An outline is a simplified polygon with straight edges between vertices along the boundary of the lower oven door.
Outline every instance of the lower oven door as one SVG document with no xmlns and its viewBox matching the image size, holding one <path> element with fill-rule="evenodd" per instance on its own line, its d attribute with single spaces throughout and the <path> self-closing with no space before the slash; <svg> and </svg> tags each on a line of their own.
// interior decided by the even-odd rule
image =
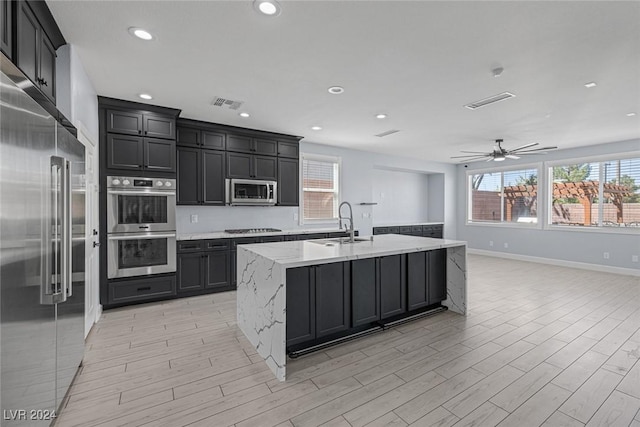
<svg viewBox="0 0 640 427">
<path fill-rule="evenodd" d="M 107 273 L 108 279 L 174 272 L 176 271 L 176 233 L 169 233 L 147 232 L 145 233 L 134 233 L 112 234 L 108 235 L 108 243 L 107 262 L 108 266 Z"/>
</svg>

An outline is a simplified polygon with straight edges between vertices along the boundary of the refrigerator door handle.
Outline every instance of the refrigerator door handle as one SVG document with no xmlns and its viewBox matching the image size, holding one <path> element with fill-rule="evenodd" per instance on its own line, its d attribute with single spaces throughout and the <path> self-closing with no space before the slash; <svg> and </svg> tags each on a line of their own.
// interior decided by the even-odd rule
<svg viewBox="0 0 640 427">
<path fill-rule="evenodd" d="M 63 256 L 63 277 L 62 281 L 63 285 L 63 299 L 65 302 L 67 298 L 72 296 L 72 202 L 71 179 L 71 169 L 69 160 L 64 159 L 63 182 L 63 224 L 62 228 Z"/>
<path fill-rule="evenodd" d="M 50 156 L 50 181 L 46 204 L 50 210 L 50 215 L 44 214 L 45 222 L 43 227 L 42 250 L 42 267 L 40 303 L 46 305 L 52 305 L 65 300 L 65 262 L 66 256 L 63 230 L 65 214 L 65 184 L 66 180 L 65 165 L 66 160 L 58 156 Z"/>
</svg>

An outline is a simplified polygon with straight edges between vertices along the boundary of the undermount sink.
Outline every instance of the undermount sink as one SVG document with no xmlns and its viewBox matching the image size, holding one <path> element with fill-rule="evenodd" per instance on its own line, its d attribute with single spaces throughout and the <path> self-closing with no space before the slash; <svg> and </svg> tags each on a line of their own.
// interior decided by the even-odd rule
<svg viewBox="0 0 640 427">
<path fill-rule="evenodd" d="M 321 245 L 328 246 L 333 246 L 336 244 L 351 244 L 363 242 L 371 240 L 368 238 L 360 238 L 356 237 L 353 242 L 349 242 L 349 238 L 343 237 L 345 238 L 322 239 L 309 240 L 309 242 Z"/>
</svg>

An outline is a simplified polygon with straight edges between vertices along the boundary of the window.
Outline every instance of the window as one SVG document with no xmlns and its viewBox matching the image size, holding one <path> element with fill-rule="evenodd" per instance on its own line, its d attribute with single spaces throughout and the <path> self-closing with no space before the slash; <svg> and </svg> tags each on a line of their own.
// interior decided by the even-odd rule
<svg viewBox="0 0 640 427">
<path fill-rule="evenodd" d="M 340 159 L 331 157 L 303 154 L 302 158 L 303 208 L 302 218 L 303 222 L 324 221 L 332 221 L 338 218 L 339 192 L 339 171 Z"/>
<path fill-rule="evenodd" d="M 549 189 L 551 204 L 549 211 L 549 223 L 553 225 L 588 227 L 640 227 L 640 158 L 623 158 L 601 162 L 589 162 L 557 165 L 549 168 Z"/>
<path fill-rule="evenodd" d="M 537 168 L 469 174 L 469 205 L 468 222 L 489 223 L 517 223 L 522 224 L 537 223 L 538 201 L 537 195 L 538 183 L 538 172 Z"/>
</svg>

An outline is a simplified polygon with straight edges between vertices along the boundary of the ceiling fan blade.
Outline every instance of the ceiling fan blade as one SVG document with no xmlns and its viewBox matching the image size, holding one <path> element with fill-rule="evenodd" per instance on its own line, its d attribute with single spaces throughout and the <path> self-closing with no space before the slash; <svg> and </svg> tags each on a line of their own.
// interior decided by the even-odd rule
<svg viewBox="0 0 640 427">
<path fill-rule="evenodd" d="M 527 148 L 537 145 L 539 145 L 539 143 L 535 143 L 535 142 L 533 143 L 525 144 L 525 145 L 515 148 L 511 150 L 506 150 L 510 152 L 511 152 Z"/>
<path fill-rule="evenodd" d="M 536 151 L 534 152 L 521 152 L 515 153 L 513 153 L 518 155 L 516 156 L 531 155 L 545 155 L 549 153 L 545 151 Z"/>
<path fill-rule="evenodd" d="M 460 163 L 466 163 L 478 161 L 486 158 L 486 156 L 479 156 L 477 157 L 471 158 L 469 159 L 465 159 L 458 162 Z M 491 160 L 493 159 L 488 159 Z"/>
<path fill-rule="evenodd" d="M 490 157 L 490 158 L 486 160 L 486 162 L 490 162 L 496 159 L 494 157 Z"/>
<path fill-rule="evenodd" d="M 504 156 L 507 158 L 512 159 L 518 159 L 521 157 L 512 154 L 508 154 Z"/>
<path fill-rule="evenodd" d="M 449 157 L 452 158 L 461 158 L 478 157 L 486 157 L 491 155 L 492 154 L 482 153 L 478 153 L 481 155 L 475 154 L 471 155 L 455 156 Z"/>
<path fill-rule="evenodd" d="M 521 154 L 519 153 L 534 152 L 548 150 L 556 149 L 559 147 L 554 146 L 551 146 L 547 147 L 543 147 L 529 150 L 519 151 L 516 153 Z M 509 152 L 514 154 L 514 150 L 513 150 Z"/>
<path fill-rule="evenodd" d="M 466 151 L 462 150 L 459 152 L 464 153 L 482 154 L 486 154 L 486 152 L 469 151 Z"/>
</svg>

